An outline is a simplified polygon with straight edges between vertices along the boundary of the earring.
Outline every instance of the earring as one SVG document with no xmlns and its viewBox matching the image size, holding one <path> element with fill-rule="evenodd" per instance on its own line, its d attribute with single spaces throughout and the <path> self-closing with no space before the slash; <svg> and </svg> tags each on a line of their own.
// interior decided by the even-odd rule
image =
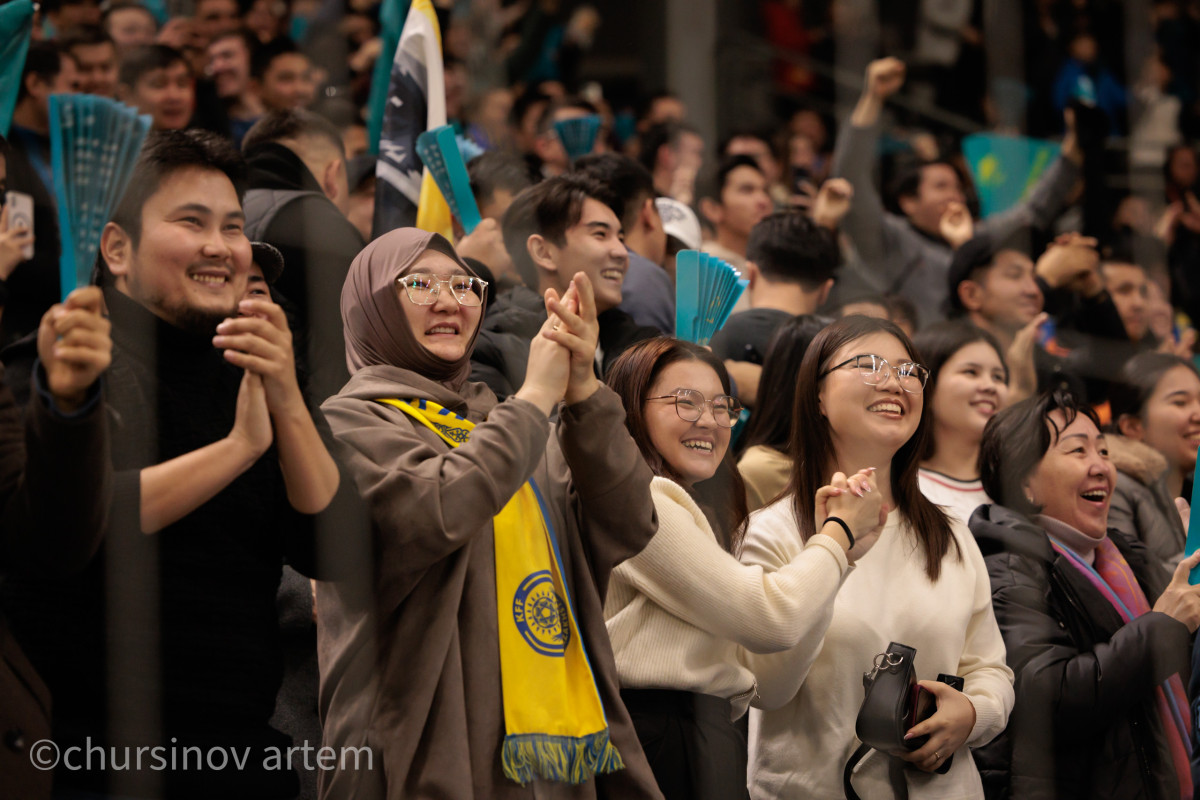
<svg viewBox="0 0 1200 800">
<path fill-rule="evenodd" d="M 1037 505 L 1036 501 L 1032 495 L 1026 494 L 1025 498 L 1028 503 L 1032 505 Z"/>
</svg>

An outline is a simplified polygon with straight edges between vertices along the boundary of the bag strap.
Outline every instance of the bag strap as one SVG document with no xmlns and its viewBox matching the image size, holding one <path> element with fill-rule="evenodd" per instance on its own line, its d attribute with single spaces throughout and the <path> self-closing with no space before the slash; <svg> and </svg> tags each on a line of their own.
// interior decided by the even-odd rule
<svg viewBox="0 0 1200 800">
<path fill-rule="evenodd" d="M 843 775 L 843 781 L 844 793 L 847 800 L 862 800 L 853 787 L 851 779 L 855 768 L 866 756 L 872 749 L 870 745 L 864 744 L 860 744 L 845 764 Z"/>
</svg>

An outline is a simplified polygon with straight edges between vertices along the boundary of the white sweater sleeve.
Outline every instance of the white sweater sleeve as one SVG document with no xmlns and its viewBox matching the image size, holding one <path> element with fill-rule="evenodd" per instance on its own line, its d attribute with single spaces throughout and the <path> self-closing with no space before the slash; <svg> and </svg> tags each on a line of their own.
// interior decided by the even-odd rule
<svg viewBox="0 0 1200 800">
<path fill-rule="evenodd" d="M 751 704 L 766 711 L 780 708 L 790 702 L 799 690 L 818 655 L 833 615 L 834 598 L 851 569 L 844 567 L 839 580 L 830 591 L 808 607 L 809 622 L 803 634 L 793 647 L 782 652 L 768 655 L 742 654 L 743 664 L 754 673 L 757 683 L 757 697 Z M 768 574 L 781 572 L 801 556 L 811 557 L 824 552 L 837 552 L 844 566 L 844 552 L 832 538 L 818 533 L 803 544 L 790 507 L 790 499 L 786 498 L 751 516 L 740 558 L 743 564 L 762 567 Z"/>
<path fill-rule="evenodd" d="M 990 741 L 1006 727 L 1014 702 L 1014 675 L 1006 662 L 1006 649 L 993 611 L 990 579 L 981 553 L 973 537 L 961 522 L 954 520 L 952 524 L 966 567 L 975 576 L 972 600 L 972 613 L 969 621 L 958 673 L 964 680 L 964 693 L 975 707 L 976 721 L 967 742 L 970 747 L 982 746 Z"/>
<path fill-rule="evenodd" d="M 790 648 L 828 626 L 829 608 L 848 567 L 843 549 L 828 537 L 815 537 L 828 540 L 799 548 L 775 572 L 758 565 L 744 565 L 720 547 L 702 512 L 682 487 L 664 478 L 655 478 L 651 487 L 659 522 L 658 532 L 642 552 L 620 565 L 615 572 L 624 580 L 663 609 L 711 635 L 732 641 L 753 652 L 773 652 Z"/>
</svg>

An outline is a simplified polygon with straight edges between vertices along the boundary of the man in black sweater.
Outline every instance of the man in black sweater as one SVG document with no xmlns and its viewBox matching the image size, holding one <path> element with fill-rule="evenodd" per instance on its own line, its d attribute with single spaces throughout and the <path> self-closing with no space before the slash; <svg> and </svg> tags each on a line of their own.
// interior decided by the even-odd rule
<svg viewBox="0 0 1200 800">
<path fill-rule="evenodd" d="M 244 298 L 252 259 L 241 208 L 242 160 L 229 144 L 210 134 L 161 131 L 148 140 L 124 197 L 101 237 L 103 292 L 112 323 L 113 361 L 106 384 L 114 475 L 114 500 L 102 548 L 75 580 L 20 576 L 6 586 L 7 605 L 17 637 L 55 695 L 55 737 L 63 754 L 79 746 L 73 762 L 64 758 L 55 776 L 57 789 L 138 797 L 292 797 L 296 792 L 295 760 L 286 759 L 291 740 L 268 726 L 280 680 L 280 647 L 274 600 L 284 558 L 306 572 L 314 567 L 313 516 L 330 506 L 340 482 L 297 384 L 290 335 L 282 309 L 266 298 Z M 9 371 L 29 375 L 30 359 L 13 347 Z"/>
</svg>

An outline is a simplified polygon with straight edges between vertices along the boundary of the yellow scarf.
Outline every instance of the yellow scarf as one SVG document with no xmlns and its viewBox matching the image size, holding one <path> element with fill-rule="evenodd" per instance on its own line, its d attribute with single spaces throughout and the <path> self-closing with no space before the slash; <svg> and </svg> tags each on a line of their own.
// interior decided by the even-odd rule
<svg viewBox="0 0 1200 800">
<path fill-rule="evenodd" d="M 505 775 L 523 786 L 536 778 L 574 783 L 584 783 L 598 773 L 607 773 L 625 768 L 620 755 L 610 740 L 605 714 L 571 604 L 550 519 L 536 485 L 530 479 L 516 493 L 493 519 L 500 664 L 506 731 L 501 757 Z M 421 400 L 378 399 L 382 403 L 397 407 L 455 447 L 467 441 L 475 424 L 433 402 Z"/>
</svg>

